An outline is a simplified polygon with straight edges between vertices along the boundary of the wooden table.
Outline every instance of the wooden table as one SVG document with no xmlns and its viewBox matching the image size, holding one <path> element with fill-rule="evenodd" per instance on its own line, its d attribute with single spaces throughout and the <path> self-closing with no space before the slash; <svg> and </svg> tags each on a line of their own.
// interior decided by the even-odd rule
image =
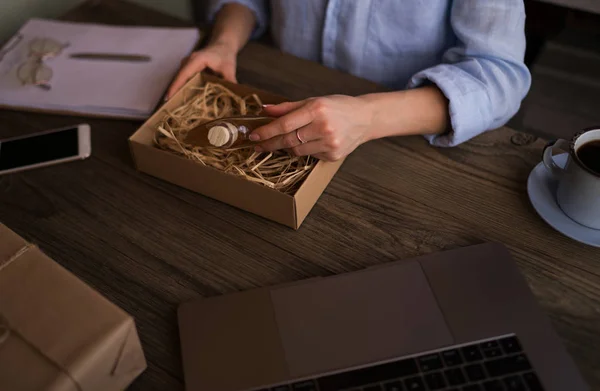
<svg viewBox="0 0 600 391">
<path fill-rule="evenodd" d="M 536 0 L 543 2 L 570 8 L 584 11 L 592 13 L 600 14 L 600 5 L 597 1 L 589 0 Z"/>
<path fill-rule="evenodd" d="M 593 389 L 600 389 L 600 251 L 566 238 L 545 224 L 536 214 L 526 195 L 526 180 L 532 168 L 539 162 L 544 141 L 505 128 L 490 132 L 454 149 L 431 148 L 421 137 L 397 138 L 369 142 L 350 156 L 326 190 L 298 232 L 135 171 L 126 140 L 141 123 L 103 119 L 85 119 L 93 128 L 93 157 L 84 161 L 0 177 L 0 220 L 28 240 L 38 243 L 50 256 L 135 317 L 150 368 L 132 385 L 131 390 L 183 390 L 183 382 L 176 314 L 177 305 L 186 300 L 359 269 L 417 255 L 489 241 L 500 241 L 509 247 L 534 292 Z M 375 84 L 285 55 L 264 45 L 250 44 L 239 56 L 239 80 L 295 99 L 330 93 L 360 94 L 382 89 Z M 116 0 L 98 4 L 85 4 L 67 15 L 67 19 L 110 23 L 168 25 L 179 25 L 181 21 Z M 0 137 L 75 124 L 83 119 L 0 110 Z"/>
</svg>

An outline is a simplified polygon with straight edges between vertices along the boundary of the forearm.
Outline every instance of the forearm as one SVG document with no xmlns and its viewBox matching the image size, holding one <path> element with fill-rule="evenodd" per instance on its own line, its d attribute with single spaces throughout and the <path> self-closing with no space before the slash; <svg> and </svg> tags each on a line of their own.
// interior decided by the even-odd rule
<svg viewBox="0 0 600 391">
<path fill-rule="evenodd" d="M 361 96 L 372 115 L 372 126 L 367 136 L 369 140 L 392 136 L 442 134 L 447 131 L 450 126 L 448 107 L 448 101 L 441 91 L 435 86 L 428 86 L 419 88 L 402 91 L 370 94 Z"/>
<path fill-rule="evenodd" d="M 237 53 L 248 41 L 256 22 L 254 15 L 251 10 L 244 6 L 236 3 L 232 3 L 224 5 L 217 15 L 213 27 L 209 44 L 217 44 L 227 46 Z"/>
</svg>

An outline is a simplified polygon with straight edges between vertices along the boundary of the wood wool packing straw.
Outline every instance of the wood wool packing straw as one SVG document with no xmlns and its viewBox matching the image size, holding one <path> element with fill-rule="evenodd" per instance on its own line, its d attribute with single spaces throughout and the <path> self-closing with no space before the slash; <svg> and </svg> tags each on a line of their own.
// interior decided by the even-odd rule
<svg viewBox="0 0 600 391">
<path fill-rule="evenodd" d="M 159 148 L 173 152 L 200 163 L 269 187 L 285 193 L 293 195 L 318 161 L 315 157 L 307 156 L 297 157 L 283 151 L 267 153 L 258 153 L 250 146 L 227 148 L 190 146 L 183 141 L 190 130 L 203 123 L 225 117 L 245 115 L 259 115 L 262 110 L 262 103 L 259 97 L 254 94 L 243 97 L 239 96 L 220 84 L 207 82 L 204 86 L 194 88 L 198 92 L 186 102 L 165 116 L 157 127 L 154 140 Z M 228 141 L 228 129 L 217 129 L 213 131 L 211 145 L 225 145 Z"/>
</svg>

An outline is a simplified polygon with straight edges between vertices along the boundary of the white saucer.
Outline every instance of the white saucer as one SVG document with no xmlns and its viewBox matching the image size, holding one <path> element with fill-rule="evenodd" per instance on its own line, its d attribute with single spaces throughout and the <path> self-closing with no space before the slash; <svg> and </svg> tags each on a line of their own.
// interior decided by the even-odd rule
<svg viewBox="0 0 600 391">
<path fill-rule="evenodd" d="M 556 201 L 556 190 L 557 184 L 541 161 L 532 171 L 528 179 L 527 187 L 530 200 L 539 215 L 552 227 L 566 236 L 582 243 L 597 247 L 600 247 L 600 230 L 591 229 L 580 224 L 571 219 L 561 210 Z M 566 163 L 568 154 L 564 153 L 554 156 L 555 162 L 563 168 Z"/>
</svg>

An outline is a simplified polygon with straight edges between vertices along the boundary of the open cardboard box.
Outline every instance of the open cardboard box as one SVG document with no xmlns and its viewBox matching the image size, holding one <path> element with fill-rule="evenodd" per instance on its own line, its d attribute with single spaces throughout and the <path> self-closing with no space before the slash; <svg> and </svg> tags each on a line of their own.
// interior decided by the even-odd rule
<svg viewBox="0 0 600 391">
<path fill-rule="evenodd" d="M 201 86 L 206 81 L 220 83 L 238 95 L 245 96 L 255 92 L 265 104 L 274 104 L 286 101 L 286 98 L 245 85 L 229 83 L 218 77 L 203 73 L 195 76 L 185 86 L 142 125 L 129 139 L 130 147 L 136 167 L 140 171 L 247 211 L 293 228 L 298 229 L 343 162 L 343 159 L 335 162 L 318 161 L 294 195 L 290 195 L 204 165 L 173 153 L 157 148 L 154 143 L 154 137 L 158 123 L 163 119 L 167 112 L 176 108 L 193 95 L 193 88 Z"/>
</svg>

